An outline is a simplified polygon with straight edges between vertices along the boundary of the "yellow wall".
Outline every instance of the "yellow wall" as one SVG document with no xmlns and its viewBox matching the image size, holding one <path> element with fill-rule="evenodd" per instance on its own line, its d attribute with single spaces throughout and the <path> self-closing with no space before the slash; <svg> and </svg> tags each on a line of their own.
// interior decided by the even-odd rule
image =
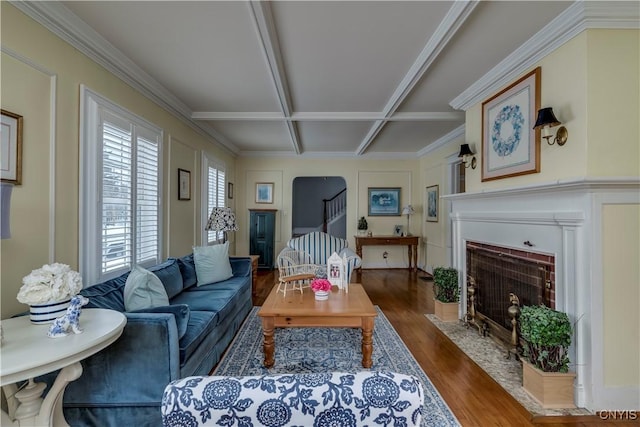
<svg viewBox="0 0 640 427">
<path fill-rule="evenodd" d="M 62 262 L 78 269 L 79 171 L 79 89 L 82 83 L 114 102 L 164 129 L 163 206 L 164 228 L 167 232 L 162 257 L 189 253 L 192 245 L 199 242 L 200 230 L 199 192 L 200 168 L 200 151 L 204 150 L 226 163 L 228 177 L 234 177 L 235 159 L 226 149 L 195 131 L 51 33 L 6 2 L 1 2 L 1 37 L 3 49 L 17 53 L 19 60 L 6 53 L 2 52 L 2 108 L 24 116 L 23 184 L 14 188 L 11 207 L 11 223 L 12 239 L 2 240 L 1 305 L 1 317 L 5 318 L 28 309 L 15 299 L 23 277 L 48 262 Z M 177 167 L 192 171 L 192 201 L 177 201 Z M 55 113 L 55 192 L 49 192 L 49 117 Z M 55 111 L 50 106 L 50 76 L 36 69 L 40 68 L 47 70 L 56 77 L 55 88 Z M 55 238 L 53 256 L 49 257 L 48 242 L 51 235 Z M 49 209 L 49 196 L 55 193 L 55 209 Z M 49 229 L 49 219 L 55 215 L 54 231 Z"/>
<path fill-rule="evenodd" d="M 422 219 L 422 224 L 424 240 L 424 260 L 425 270 L 432 272 L 433 268 L 439 266 L 449 266 L 450 262 L 448 257 L 452 242 L 448 231 L 450 223 L 448 216 L 449 203 L 442 199 L 438 203 L 438 222 L 426 222 L 426 214 Z M 462 143 L 464 143 L 464 136 L 461 137 L 419 159 L 422 185 L 422 198 L 423 206 L 426 206 L 426 187 L 438 185 L 439 197 L 450 193 L 448 186 L 448 176 L 450 172 L 450 166 L 447 159 L 452 156 L 456 157 Z M 474 176 L 479 169 L 474 170 L 466 168 L 467 180 L 470 173 Z M 472 146 L 472 150 L 477 150 Z"/>
<path fill-rule="evenodd" d="M 542 68 L 541 107 L 552 106 L 559 120 L 568 128 L 569 140 L 563 148 L 541 141 L 541 173 L 481 183 L 480 167 L 468 176 L 467 191 L 472 192 L 573 178 L 617 176 L 637 177 L 640 173 L 640 68 L 640 30 L 586 30 L 534 65 Z M 638 205 L 624 207 L 606 207 L 602 231 L 605 240 L 603 248 L 604 288 L 603 300 L 605 304 L 603 331 L 605 339 L 604 362 L 605 385 L 640 385 L 639 361 L 640 357 L 640 327 L 635 307 L 639 301 L 637 260 L 638 256 Z M 481 102 L 466 112 L 466 139 L 477 145 L 479 163 L 481 159 Z M 630 221 L 635 222 L 631 228 L 625 227 Z M 628 258 L 628 263 L 620 262 Z"/>
<path fill-rule="evenodd" d="M 588 118 L 587 125 L 589 142 L 587 167 L 589 176 L 640 176 L 640 32 L 632 30 L 592 30 L 587 33 L 588 49 L 587 71 L 588 75 Z"/>
<path fill-rule="evenodd" d="M 406 224 L 406 217 L 401 216 L 389 217 L 368 217 L 367 187 L 401 187 L 401 206 L 412 204 L 417 213 L 411 220 L 411 233 L 420 236 L 420 218 L 422 211 L 422 201 L 418 179 L 418 160 L 371 160 L 324 158 L 302 159 L 294 159 L 290 157 L 242 157 L 237 160 L 236 187 L 244 195 L 236 201 L 236 214 L 241 228 L 236 232 L 237 254 L 247 254 L 249 250 L 249 224 L 248 209 L 277 209 L 276 220 L 276 241 L 275 254 L 279 253 L 291 236 L 292 222 L 291 216 L 292 208 L 291 196 L 293 181 L 296 177 L 306 177 L 339 176 L 344 178 L 347 186 L 347 236 L 350 248 L 355 248 L 355 240 L 353 236 L 357 234 L 357 221 L 362 215 L 367 218 L 369 229 L 375 235 L 391 235 L 395 224 Z M 381 255 L 386 249 L 389 253 L 388 265 L 394 267 L 404 267 L 408 265 L 406 247 L 365 247 L 364 252 L 364 266 L 382 267 L 386 266 Z M 256 182 L 274 182 L 274 204 L 255 204 L 255 186 Z"/>
<path fill-rule="evenodd" d="M 640 258 L 640 205 L 604 205 L 602 213 L 603 257 L 602 261 L 605 292 L 602 296 L 604 317 L 604 382 L 607 387 L 640 385 L 640 313 L 637 306 L 640 301 L 640 268 L 637 263 Z"/>
<path fill-rule="evenodd" d="M 587 151 L 587 106 L 586 99 L 587 77 L 586 67 L 587 37 L 585 33 L 581 33 L 522 74 L 522 76 L 537 67 L 541 66 L 541 107 L 552 107 L 558 119 L 568 128 L 569 140 L 562 148 L 556 145 L 549 146 L 544 139 L 540 143 L 540 173 L 530 174 L 510 178 L 481 182 L 482 158 L 482 141 L 481 137 L 482 103 L 478 103 L 466 112 L 466 137 L 468 142 L 476 145 L 478 166 L 475 171 L 471 171 L 467 181 L 467 192 L 507 187 L 515 187 L 527 184 L 549 182 L 563 178 L 582 177 L 587 175 L 586 161 Z"/>
</svg>

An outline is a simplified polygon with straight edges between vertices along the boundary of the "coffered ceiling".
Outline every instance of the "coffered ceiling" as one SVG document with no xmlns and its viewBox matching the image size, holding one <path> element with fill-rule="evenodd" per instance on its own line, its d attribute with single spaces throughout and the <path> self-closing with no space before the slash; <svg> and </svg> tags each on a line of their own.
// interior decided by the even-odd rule
<svg viewBox="0 0 640 427">
<path fill-rule="evenodd" d="M 446 140 L 464 133 L 464 110 L 459 96 L 480 80 L 488 78 L 493 70 L 574 2 L 554 1 L 277 1 L 68 1 L 36 6 L 69 35 L 100 57 L 102 63 L 116 68 L 118 74 L 184 118 L 190 119 L 200 128 L 238 155 L 268 155 L 413 157 Z"/>
</svg>

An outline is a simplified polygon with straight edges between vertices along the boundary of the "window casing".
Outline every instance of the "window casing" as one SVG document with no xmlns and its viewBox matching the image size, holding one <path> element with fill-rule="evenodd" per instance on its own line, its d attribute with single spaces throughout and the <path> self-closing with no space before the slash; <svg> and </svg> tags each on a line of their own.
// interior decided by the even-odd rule
<svg viewBox="0 0 640 427">
<path fill-rule="evenodd" d="M 81 86 L 81 109 L 80 228 L 80 268 L 86 286 L 115 277 L 130 270 L 135 264 L 150 266 L 160 262 L 162 226 L 161 209 L 161 175 L 163 134 L 161 129 L 86 88 Z"/>
</svg>

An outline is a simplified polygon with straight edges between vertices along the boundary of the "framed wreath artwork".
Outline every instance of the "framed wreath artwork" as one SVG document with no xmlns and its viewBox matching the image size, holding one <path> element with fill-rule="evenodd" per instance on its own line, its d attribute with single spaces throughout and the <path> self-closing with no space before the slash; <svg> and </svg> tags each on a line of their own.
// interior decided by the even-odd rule
<svg viewBox="0 0 640 427">
<path fill-rule="evenodd" d="M 540 107 L 540 84 L 541 68 L 539 66 L 491 98 L 482 103 L 482 181 L 486 181 L 533 173 L 540 173 L 540 145 L 539 130 L 534 130 L 535 117 Z"/>
</svg>

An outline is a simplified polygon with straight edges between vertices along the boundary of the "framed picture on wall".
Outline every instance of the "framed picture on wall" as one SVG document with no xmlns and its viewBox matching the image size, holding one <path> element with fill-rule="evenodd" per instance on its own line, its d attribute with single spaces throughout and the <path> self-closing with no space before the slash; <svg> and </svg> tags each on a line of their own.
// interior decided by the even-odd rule
<svg viewBox="0 0 640 427">
<path fill-rule="evenodd" d="M 263 204 L 273 204 L 273 199 L 274 183 L 258 182 L 260 183 L 256 183 L 256 195 L 255 202 Z"/>
<path fill-rule="evenodd" d="M 178 200 L 191 200 L 191 186 L 190 171 L 178 168 Z"/>
<path fill-rule="evenodd" d="M 526 174 L 536 173 L 540 172 L 540 145 L 539 130 L 534 130 L 535 117 L 540 107 L 540 79 L 541 69 L 538 67 L 491 98 L 482 103 L 482 181 L 498 179 Z"/>
<path fill-rule="evenodd" d="M 438 222 L 438 203 L 439 199 L 438 190 L 438 185 L 434 185 L 432 186 L 426 187 L 427 214 L 427 222 Z"/>
<path fill-rule="evenodd" d="M 227 195 L 229 199 L 233 199 L 233 183 L 229 182 L 228 181 L 227 188 Z"/>
<path fill-rule="evenodd" d="M 22 132 L 23 116 L 1 109 L 1 123 L 2 129 L 0 133 L 1 139 L 0 157 L 1 171 L 1 181 L 11 183 L 17 185 L 21 185 L 22 165 Z"/>
<path fill-rule="evenodd" d="M 368 216 L 400 216 L 401 213 L 400 206 L 401 188 L 369 187 L 368 190 Z"/>
</svg>

